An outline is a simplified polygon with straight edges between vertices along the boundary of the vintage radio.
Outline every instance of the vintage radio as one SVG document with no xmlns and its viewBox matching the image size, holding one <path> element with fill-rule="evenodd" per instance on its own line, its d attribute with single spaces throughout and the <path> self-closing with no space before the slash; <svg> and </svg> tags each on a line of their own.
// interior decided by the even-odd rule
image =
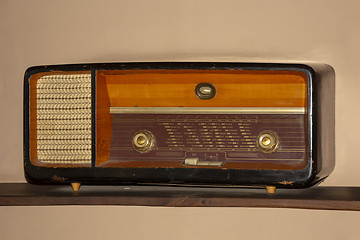
<svg viewBox="0 0 360 240">
<path fill-rule="evenodd" d="M 72 184 L 76 191 L 81 184 L 166 184 L 232 186 L 267 186 L 268 191 L 274 191 L 275 187 L 296 188 L 313 186 L 330 174 L 334 167 L 335 146 L 334 84 L 334 70 L 327 65 L 245 63 L 114 63 L 106 64 L 66 65 L 31 67 L 25 72 L 24 99 L 24 163 L 26 179 L 32 183 Z"/>
</svg>

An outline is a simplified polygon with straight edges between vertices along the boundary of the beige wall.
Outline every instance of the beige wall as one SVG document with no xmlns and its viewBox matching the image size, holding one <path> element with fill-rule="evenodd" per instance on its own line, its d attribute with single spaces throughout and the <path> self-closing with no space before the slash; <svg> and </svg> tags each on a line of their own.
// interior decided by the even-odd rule
<svg viewBox="0 0 360 240">
<path fill-rule="evenodd" d="M 137 61 L 234 61 L 295 62 L 308 61 L 328 63 L 334 67 L 337 75 L 336 82 L 336 169 L 323 185 L 360 185 L 358 153 L 360 129 L 359 123 L 360 55 L 360 5 L 357 0 L 339 1 L 312 0 L 292 1 L 288 0 L 258 1 L 225 0 L 141 1 L 47 1 L 14 1 L 0 0 L 0 124 L 0 182 L 23 182 L 22 155 L 22 96 L 23 74 L 27 67 L 34 65 L 67 63 Z M 313 236 L 324 236 L 330 239 L 358 239 L 355 234 L 360 217 L 359 213 L 277 209 L 215 208 L 191 209 L 129 207 L 0 207 L 0 233 L 1 239 L 17 239 L 21 236 L 30 239 L 71 239 L 72 235 L 80 239 L 95 237 L 99 239 L 184 239 L 189 237 L 195 239 L 241 239 L 254 239 L 265 238 L 265 234 L 269 233 L 268 239 L 302 239 Z M 65 233 L 58 231 L 58 227 L 65 229 Z"/>
</svg>

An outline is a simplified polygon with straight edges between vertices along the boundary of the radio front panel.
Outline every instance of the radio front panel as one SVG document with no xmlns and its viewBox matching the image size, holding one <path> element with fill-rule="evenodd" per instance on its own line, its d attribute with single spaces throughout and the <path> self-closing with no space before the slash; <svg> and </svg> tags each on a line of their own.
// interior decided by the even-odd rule
<svg viewBox="0 0 360 240">
<path fill-rule="evenodd" d="M 202 70 L 137 70 L 131 71 L 97 71 L 97 86 L 104 88 L 97 92 L 97 110 L 104 114 L 97 114 L 97 126 L 98 141 L 106 144 L 108 150 L 107 155 L 97 158 L 96 166 L 107 167 L 167 167 L 176 168 L 191 167 L 196 168 L 273 169 L 299 169 L 305 167 L 307 162 L 307 80 L 304 72 L 294 71 Z M 207 89 L 211 98 L 199 98 L 198 89 Z M 154 142 L 142 151 L 140 143 L 146 144 L 147 140 Z M 102 152 L 104 145 L 97 145 L 98 152 Z M 102 133 L 102 129 L 108 130 L 108 135 Z M 99 95 L 108 95 L 107 99 Z M 103 124 L 108 119 L 106 128 Z"/>
<path fill-rule="evenodd" d="M 176 183 L 258 185 L 277 182 L 295 186 L 314 182 L 321 169 L 331 169 L 327 161 L 318 159 L 318 128 L 322 126 L 316 121 L 321 103 L 317 100 L 325 90 L 319 89 L 321 77 L 311 66 L 290 64 L 182 63 L 128 63 L 116 64 L 63 65 L 30 68 L 25 75 L 25 139 L 25 170 L 29 181 L 62 183 L 75 181 L 84 182 L 114 183 L 131 182 L 136 183 L 155 182 L 167 184 Z M 153 172 L 161 175 L 148 177 Z M 226 182 L 225 175 L 230 176 Z"/>
</svg>

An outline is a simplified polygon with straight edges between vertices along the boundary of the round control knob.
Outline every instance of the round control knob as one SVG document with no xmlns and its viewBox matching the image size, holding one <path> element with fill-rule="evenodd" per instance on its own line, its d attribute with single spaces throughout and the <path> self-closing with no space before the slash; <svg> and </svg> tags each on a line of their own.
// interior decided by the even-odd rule
<svg viewBox="0 0 360 240">
<path fill-rule="evenodd" d="M 149 152 L 154 149 L 156 141 L 155 136 L 149 131 L 145 130 L 141 130 L 137 132 L 134 134 L 132 141 L 133 148 L 137 151 L 141 153 L 145 153 Z"/>
<path fill-rule="evenodd" d="M 204 100 L 208 100 L 213 98 L 216 94 L 216 90 L 214 86 L 210 83 L 199 83 L 195 88 L 195 93 L 198 98 Z"/>
<path fill-rule="evenodd" d="M 279 145 L 279 139 L 276 133 L 272 131 L 268 130 L 267 130 L 260 133 L 257 138 L 257 145 L 259 150 L 265 153 L 270 153 L 276 151 Z"/>
</svg>

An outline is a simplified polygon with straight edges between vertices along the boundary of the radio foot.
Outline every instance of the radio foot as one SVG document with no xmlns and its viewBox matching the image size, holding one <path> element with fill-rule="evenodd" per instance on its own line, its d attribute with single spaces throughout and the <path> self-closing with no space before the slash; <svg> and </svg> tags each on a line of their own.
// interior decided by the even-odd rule
<svg viewBox="0 0 360 240">
<path fill-rule="evenodd" d="M 276 187 L 274 186 L 266 186 L 266 189 L 267 193 L 271 194 L 275 193 L 276 189 Z"/>
<path fill-rule="evenodd" d="M 73 191 L 79 191 L 81 184 L 82 183 L 71 183 L 71 188 L 72 186 Z"/>
</svg>

